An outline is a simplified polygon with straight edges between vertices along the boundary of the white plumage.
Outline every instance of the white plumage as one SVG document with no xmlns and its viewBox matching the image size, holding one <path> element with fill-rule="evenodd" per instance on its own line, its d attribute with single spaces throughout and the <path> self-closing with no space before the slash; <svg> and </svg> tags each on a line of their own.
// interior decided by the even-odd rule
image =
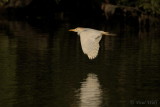
<svg viewBox="0 0 160 107">
<path fill-rule="evenodd" d="M 82 49 L 84 53 L 85 54 L 87 55 L 89 59 L 93 59 L 97 57 L 99 49 L 100 48 L 99 43 L 102 37 L 102 35 L 112 35 L 114 34 L 110 34 L 107 32 L 102 31 L 89 28 L 85 28 L 79 27 L 75 29 L 71 29 L 68 31 L 72 31 L 77 32 L 80 37 L 81 45 Z"/>
</svg>

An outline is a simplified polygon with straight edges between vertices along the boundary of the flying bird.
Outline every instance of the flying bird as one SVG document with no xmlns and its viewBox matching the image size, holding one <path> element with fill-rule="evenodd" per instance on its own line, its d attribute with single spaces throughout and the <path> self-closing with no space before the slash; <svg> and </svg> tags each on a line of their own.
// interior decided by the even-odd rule
<svg viewBox="0 0 160 107">
<path fill-rule="evenodd" d="M 83 52 L 83 53 L 87 55 L 89 59 L 95 59 L 97 57 L 99 49 L 100 45 L 99 47 L 99 43 L 102 37 L 102 35 L 108 35 L 106 36 L 110 35 L 112 36 L 116 34 L 111 34 L 108 32 L 106 32 L 102 31 L 89 28 L 78 27 L 74 29 L 70 29 L 69 31 L 72 31 L 77 32 L 80 37 L 81 45 Z"/>
</svg>

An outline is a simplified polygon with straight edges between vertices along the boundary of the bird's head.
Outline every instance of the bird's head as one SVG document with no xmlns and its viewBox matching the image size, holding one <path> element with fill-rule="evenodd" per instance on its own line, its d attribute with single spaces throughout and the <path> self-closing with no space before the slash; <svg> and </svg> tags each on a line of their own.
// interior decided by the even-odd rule
<svg viewBox="0 0 160 107">
<path fill-rule="evenodd" d="M 78 27 L 74 29 L 70 29 L 69 31 L 78 32 L 80 32 L 84 30 L 84 28 L 80 27 Z"/>
</svg>

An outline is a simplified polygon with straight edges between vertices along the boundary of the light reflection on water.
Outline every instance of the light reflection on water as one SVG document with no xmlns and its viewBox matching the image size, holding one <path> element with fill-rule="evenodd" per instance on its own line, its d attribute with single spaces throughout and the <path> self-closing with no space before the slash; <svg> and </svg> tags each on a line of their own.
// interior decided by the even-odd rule
<svg viewBox="0 0 160 107">
<path fill-rule="evenodd" d="M 127 107 L 134 106 L 130 104 L 130 100 L 156 100 L 160 97 L 159 93 L 160 74 L 159 76 L 160 66 L 160 39 L 158 31 L 152 32 L 143 32 L 145 31 L 138 32 L 131 30 L 123 32 L 118 32 L 122 30 L 116 26 L 113 28 L 109 26 L 105 27 L 105 25 L 99 27 L 98 29 L 111 30 L 119 35 L 116 37 L 103 37 L 100 43 L 100 48 L 98 57 L 94 60 L 89 60 L 86 55 L 83 54 L 80 43 L 79 37 L 74 33 L 68 32 L 72 23 L 67 26 L 64 23 L 48 27 L 49 31 L 40 27 L 34 27 L 25 22 L 10 21 L 12 22 L 5 21 L 0 23 L 0 85 L 0 106 L 5 107 L 12 107 L 10 106 L 21 107 L 43 106 L 50 107 L 104 107 L 108 106 L 113 107 Z"/>
<path fill-rule="evenodd" d="M 102 91 L 97 75 L 92 73 L 89 73 L 87 76 L 86 80 L 83 82 L 82 83 L 80 90 L 80 96 L 79 94 L 80 98 L 80 107 L 100 107 L 100 106 L 102 102 L 102 93 L 103 95 Z"/>
</svg>

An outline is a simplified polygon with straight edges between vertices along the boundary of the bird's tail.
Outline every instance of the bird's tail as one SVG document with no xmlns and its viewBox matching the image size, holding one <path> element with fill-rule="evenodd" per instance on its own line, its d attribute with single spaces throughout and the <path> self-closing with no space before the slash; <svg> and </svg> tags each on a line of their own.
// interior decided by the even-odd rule
<svg viewBox="0 0 160 107">
<path fill-rule="evenodd" d="M 101 31 L 102 34 L 108 36 L 116 36 L 116 34 L 114 34 L 107 32 Z"/>
</svg>

